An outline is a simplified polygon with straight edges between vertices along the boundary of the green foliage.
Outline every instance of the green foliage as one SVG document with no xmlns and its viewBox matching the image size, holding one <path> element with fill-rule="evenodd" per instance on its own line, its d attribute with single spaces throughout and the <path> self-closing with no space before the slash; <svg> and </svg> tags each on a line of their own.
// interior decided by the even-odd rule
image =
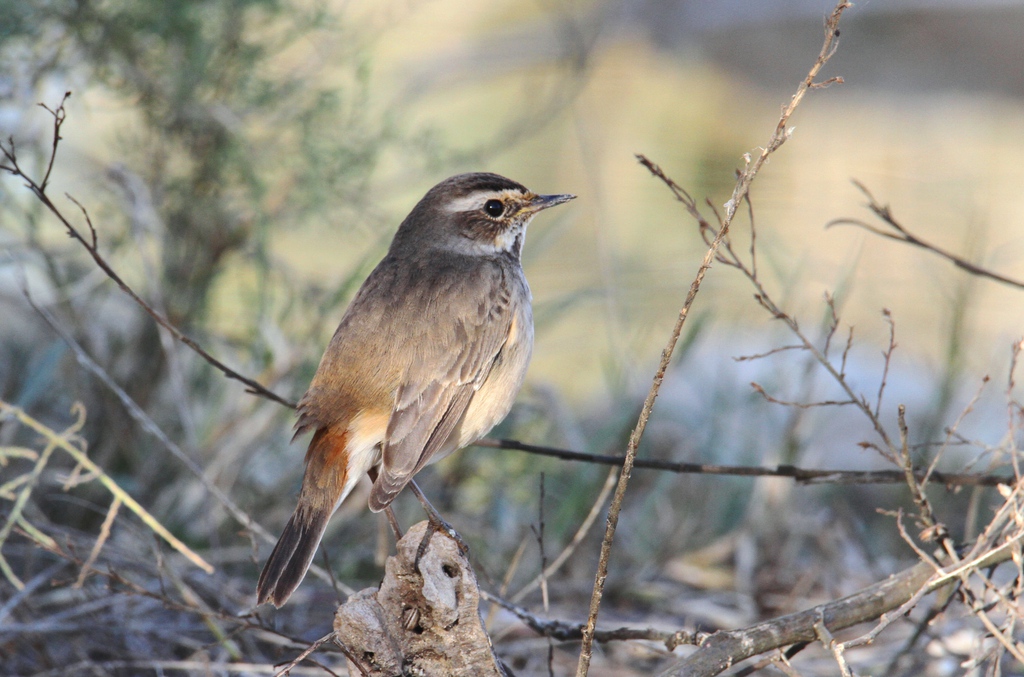
<svg viewBox="0 0 1024 677">
<path fill-rule="evenodd" d="M 365 104 L 370 74 L 364 54 L 347 55 L 352 63 L 332 65 L 350 71 L 349 84 L 327 83 L 323 67 L 281 73 L 278 64 L 287 50 L 299 50 L 314 31 L 342 32 L 336 21 L 320 10 L 308 11 L 292 3 L 258 0 L 234 2 L 144 2 L 21 3 L 0 47 L 10 68 L 16 61 L 9 56 L 45 32 L 62 51 L 62 60 L 37 64 L 37 71 L 83 79 L 87 86 L 102 85 L 125 108 L 135 111 L 140 123 L 122 132 L 119 145 L 125 163 L 143 178 L 165 229 L 161 271 L 172 318 L 187 325 L 200 322 L 207 309 L 209 289 L 231 253 L 251 247 L 256 259 L 264 259 L 265 230 L 272 224 L 282 227 L 336 209 L 339 199 L 358 193 L 373 170 L 381 145 L 391 132 L 380 118 L 370 118 Z"/>
</svg>

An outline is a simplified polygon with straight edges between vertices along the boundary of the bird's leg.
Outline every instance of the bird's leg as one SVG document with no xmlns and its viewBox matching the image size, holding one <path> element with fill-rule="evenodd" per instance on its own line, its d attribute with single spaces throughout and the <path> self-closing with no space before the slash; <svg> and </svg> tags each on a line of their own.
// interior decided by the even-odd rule
<svg viewBox="0 0 1024 677">
<path fill-rule="evenodd" d="M 396 541 L 402 539 L 403 534 L 395 515 L 391 506 L 390 505 L 385 508 L 384 512 L 390 526 L 396 538 Z"/>
<path fill-rule="evenodd" d="M 430 539 L 435 531 L 444 531 L 455 541 L 463 555 L 468 554 L 469 548 L 452 526 L 445 521 L 425 496 L 414 480 L 410 480 L 409 487 L 422 505 L 428 517 L 428 527 L 421 542 L 418 547 L 415 562 L 415 569 L 419 571 L 419 563 L 429 544 Z"/>
<path fill-rule="evenodd" d="M 384 510 L 388 523 L 394 534 L 397 542 L 399 540 L 403 537 L 403 533 L 391 506 L 389 504 Z M 378 475 L 377 466 L 373 466 L 366 471 L 372 483 L 376 481 Z"/>
</svg>

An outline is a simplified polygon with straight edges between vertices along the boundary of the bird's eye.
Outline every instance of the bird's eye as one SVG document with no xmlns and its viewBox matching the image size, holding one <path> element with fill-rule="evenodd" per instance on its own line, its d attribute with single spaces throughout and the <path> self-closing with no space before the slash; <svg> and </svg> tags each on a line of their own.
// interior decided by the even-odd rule
<svg viewBox="0 0 1024 677">
<path fill-rule="evenodd" d="M 496 199 L 490 199 L 485 202 L 484 207 L 484 211 L 490 216 L 495 218 L 499 217 L 503 214 L 505 207 L 501 201 Z"/>
</svg>

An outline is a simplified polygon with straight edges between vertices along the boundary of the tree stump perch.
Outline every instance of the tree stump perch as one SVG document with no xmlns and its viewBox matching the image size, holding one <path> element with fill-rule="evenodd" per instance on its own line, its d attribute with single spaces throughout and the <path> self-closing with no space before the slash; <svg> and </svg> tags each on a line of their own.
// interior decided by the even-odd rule
<svg viewBox="0 0 1024 677">
<path fill-rule="evenodd" d="M 442 530 L 432 535 L 416 570 L 415 557 L 428 527 L 425 521 L 413 526 L 397 544 L 397 554 L 388 558 L 385 564 L 385 575 L 379 589 L 367 588 L 353 595 L 336 611 L 334 623 L 335 640 L 346 649 L 351 674 L 371 677 L 472 675 L 506 677 L 511 674 L 494 655 L 490 639 L 484 630 L 479 611 L 479 591 L 472 567 L 454 539 Z"/>
</svg>

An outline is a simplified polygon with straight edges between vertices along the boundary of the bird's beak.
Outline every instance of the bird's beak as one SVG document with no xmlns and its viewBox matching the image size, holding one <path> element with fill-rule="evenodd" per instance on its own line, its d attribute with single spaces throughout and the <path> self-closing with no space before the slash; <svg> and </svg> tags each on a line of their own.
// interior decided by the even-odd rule
<svg viewBox="0 0 1024 677">
<path fill-rule="evenodd" d="M 532 212 L 536 212 L 570 201 L 577 196 L 570 194 L 562 194 L 560 195 L 534 195 L 529 204 L 528 209 Z"/>
</svg>

